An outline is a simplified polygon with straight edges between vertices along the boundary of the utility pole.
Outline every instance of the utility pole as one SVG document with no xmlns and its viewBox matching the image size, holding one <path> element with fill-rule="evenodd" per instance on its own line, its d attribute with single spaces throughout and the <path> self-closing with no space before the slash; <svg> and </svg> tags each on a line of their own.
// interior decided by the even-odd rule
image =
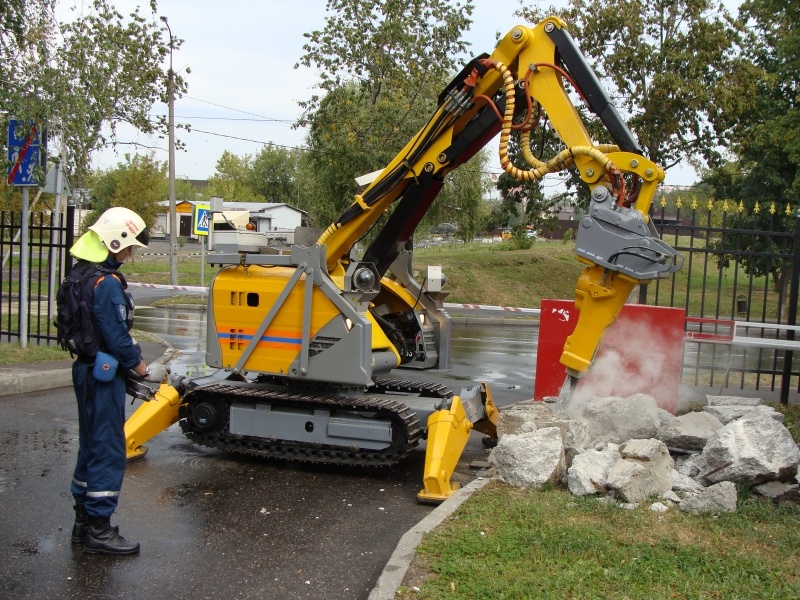
<svg viewBox="0 0 800 600">
<path fill-rule="evenodd" d="M 178 233 L 176 209 L 175 168 L 174 98 L 173 42 L 173 36 L 166 16 L 159 17 L 165 24 L 168 30 L 170 41 L 170 58 L 168 78 L 168 133 L 169 155 L 168 177 L 169 181 L 169 206 L 170 256 L 170 285 L 174 286 L 178 284 L 177 254 L 178 248 L 177 239 Z"/>
</svg>

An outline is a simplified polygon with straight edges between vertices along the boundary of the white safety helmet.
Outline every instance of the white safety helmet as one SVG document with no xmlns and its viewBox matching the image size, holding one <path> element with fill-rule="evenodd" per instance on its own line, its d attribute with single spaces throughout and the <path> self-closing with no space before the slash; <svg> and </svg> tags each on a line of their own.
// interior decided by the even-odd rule
<svg viewBox="0 0 800 600">
<path fill-rule="evenodd" d="M 114 207 L 105 211 L 95 223 L 88 228 L 97 234 L 110 252 L 117 253 L 130 246 L 146 247 L 149 242 L 149 234 L 144 220 L 132 210 L 122 207 Z"/>
</svg>

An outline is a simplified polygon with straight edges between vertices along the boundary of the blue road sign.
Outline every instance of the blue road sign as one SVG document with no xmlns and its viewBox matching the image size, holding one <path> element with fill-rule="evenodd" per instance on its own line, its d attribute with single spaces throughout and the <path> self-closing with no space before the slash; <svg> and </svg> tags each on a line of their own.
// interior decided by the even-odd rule
<svg viewBox="0 0 800 600">
<path fill-rule="evenodd" d="M 195 235 L 208 235 L 211 221 L 211 213 L 209 205 L 194 205 L 193 231 Z"/>
<path fill-rule="evenodd" d="M 8 134 L 8 184 L 18 186 L 38 186 L 38 181 L 36 177 L 36 168 L 41 165 L 42 151 L 42 137 L 40 128 L 34 121 L 26 120 L 10 120 Z"/>
</svg>

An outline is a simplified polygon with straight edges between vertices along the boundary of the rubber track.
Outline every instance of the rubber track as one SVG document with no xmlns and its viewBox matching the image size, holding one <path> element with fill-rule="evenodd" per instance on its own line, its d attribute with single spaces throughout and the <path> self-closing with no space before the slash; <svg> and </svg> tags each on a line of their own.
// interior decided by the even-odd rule
<svg viewBox="0 0 800 600">
<path fill-rule="evenodd" d="M 391 420 L 393 432 L 393 443 L 385 450 L 362 450 L 336 446 L 315 445 L 302 442 L 293 442 L 232 435 L 226 431 L 209 433 L 194 430 L 186 417 L 179 422 L 185 435 L 199 445 L 255 456 L 317 463 L 364 467 L 392 466 L 403 459 L 416 447 L 423 432 L 416 414 L 403 403 L 390 398 L 380 398 L 367 395 L 353 397 L 318 394 L 302 394 L 231 385 L 220 383 L 196 387 L 183 400 L 188 403 L 200 402 L 205 398 L 224 401 L 229 410 L 233 401 L 254 403 L 267 402 L 276 406 L 306 409 L 338 409 L 376 413 L 375 418 Z M 404 393 L 416 393 L 426 397 L 449 399 L 454 394 L 447 388 L 439 384 L 378 379 L 369 391 L 373 393 L 399 392 Z"/>
</svg>

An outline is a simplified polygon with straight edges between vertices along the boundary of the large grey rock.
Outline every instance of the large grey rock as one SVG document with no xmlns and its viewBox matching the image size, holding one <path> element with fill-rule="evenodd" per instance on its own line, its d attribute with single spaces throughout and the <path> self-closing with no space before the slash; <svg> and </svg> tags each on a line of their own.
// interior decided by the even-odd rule
<svg viewBox="0 0 800 600">
<path fill-rule="evenodd" d="M 565 461 L 560 428 L 550 427 L 519 435 L 506 435 L 499 438 L 498 443 L 491 456 L 501 477 L 512 486 L 537 489 L 548 482 L 557 482 L 565 473 Z"/>
<path fill-rule="evenodd" d="M 662 441 L 670 448 L 675 448 L 701 451 L 710 437 L 724 425 L 714 416 L 705 412 L 691 412 L 673 419 L 666 425 L 661 427 L 658 431 L 657 438 Z"/>
<path fill-rule="evenodd" d="M 561 430 L 567 468 L 571 465 L 573 457 L 585 449 L 583 442 L 587 434 L 587 427 L 582 421 L 575 419 L 564 413 L 553 413 L 550 406 L 542 403 L 517 405 L 500 413 L 500 419 L 498 423 L 498 436 L 526 433 L 550 427 L 557 427 Z"/>
<path fill-rule="evenodd" d="M 583 452 L 575 456 L 567 472 L 567 484 L 570 491 L 573 495 L 580 496 L 606 492 L 605 488 L 611 468 L 621 458 L 619 452 L 615 450 L 595 450 L 591 449 Z"/>
<path fill-rule="evenodd" d="M 704 486 L 689 476 L 683 474 L 676 470 L 673 470 L 671 476 L 672 486 L 672 490 L 683 492 L 692 492 L 703 491 Z"/>
<path fill-rule="evenodd" d="M 716 406 L 707 406 L 703 407 L 703 411 L 716 417 L 724 425 L 734 420 L 747 416 L 758 414 L 768 416 L 777 421 L 782 423 L 784 418 L 782 414 L 769 406 L 763 405 L 754 406 L 742 405 L 720 405 Z"/>
<path fill-rule="evenodd" d="M 784 483 L 776 481 L 771 481 L 766 483 L 755 486 L 752 490 L 756 493 L 776 501 L 780 500 L 783 496 L 794 495 L 800 490 L 800 485 Z"/>
<path fill-rule="evenodd" d="M 702 491 L 686 496 L 679 506 L 681 510 L 695 514 L 707 513 L 716 514 L 723 512 L 736 512 L 738 497 L 735 484 L 727 481 L 722 482 L 711 486 Z"/>
<path fill-rule="evenodd" d="M 762 398 L 754 398 L 734 396 L 723 396 L 707 395 L 706 400 L 707 406 L 747 406 L 752 407 L 765 404 Z"/>
<path fill-rule="evenodd" d="M 672 474 L 674 463 L 665 444 L 657 439 L 634 439 L 627 442 L 620 447 L 620 458 L 610 470 L 607 481 L 607 487 L 615 492 L 615 494 L 626 502 L 633 503 L 640 502 L 651 497 L 657 497 L 672 489 Z"/>
<path fill-rule="evenodd" d="M 583 421 L 589 427 L 585 446 L 590 447 L 599 442 L 609 442 L 623 443 L 633 439 L 646 439 L 655 437 L 661 423 L 659 410 L 653 397 L 643 394 L 635 394 L 626 398 L 614 397 L 604 397 L 590 398 L 574 406 L 569 406 L 567 410 L 568 414 Z"/>
<path fill-rule="evenodd" d="M 696 453 L 688 455 L 680 455 L 675 458 L 675 469 L 683 475 L 693 478 L 697 476 L 699 472 L 699 468 L 697 464 L 699 458 L 699 454 Z"/>
<path fill-rule="evenodd" d="M 710 438 L 703 451 L 697 458 L 695 465 L 698 469 L 697 479 L 705 485 L 724 481 L 745 483 L 751 485 L 773 480 L 782 480 L 791 478 L 800 463 L 800 452 L 790 433 L 782 424 L 763 414 L 756 413 L 733 421 L 721 428 Z"/>
<path fill-rule="evenodd" d="M 510 408 L 500 411 L 497 428 L 499 438 L 505 435 L 516 435 L 522 433 L 526 433 L 538 429 L 536 422 L 542 419 L 552 417 L 552 411 L 551 406 L 540 402 L 536 402 L 528 404 L 521 404 L 515 405 Z M 530 427 L 532 423 L 535 427 Z"/>
</svg>

